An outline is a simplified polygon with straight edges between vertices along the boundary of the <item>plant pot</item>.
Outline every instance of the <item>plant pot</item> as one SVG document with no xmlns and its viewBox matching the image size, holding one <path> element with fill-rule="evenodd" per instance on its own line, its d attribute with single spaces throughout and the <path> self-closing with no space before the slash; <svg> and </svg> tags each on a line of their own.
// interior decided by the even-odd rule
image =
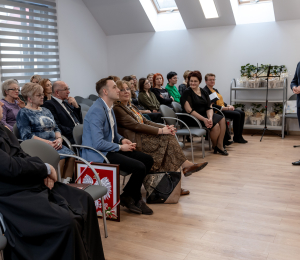
<svg viewBox="0 0 300 260">
<path fill-rule="evenodd" d="M 250 117 L 250 121 L 252 125 L 261 125 L 264 120 L 260 117 Z"/>
</svg>

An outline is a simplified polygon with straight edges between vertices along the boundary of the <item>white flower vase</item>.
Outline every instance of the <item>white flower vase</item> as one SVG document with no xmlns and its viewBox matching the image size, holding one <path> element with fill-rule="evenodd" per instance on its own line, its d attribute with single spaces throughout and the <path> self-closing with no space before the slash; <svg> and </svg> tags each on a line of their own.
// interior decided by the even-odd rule
<svg viewBox="0 0 300 260">
<path fill-rule="evenodd" d="M 261 125 L 264 120 L 260 117 L 250 117 L 251 124 L 254 125 Z"/>
</svg>

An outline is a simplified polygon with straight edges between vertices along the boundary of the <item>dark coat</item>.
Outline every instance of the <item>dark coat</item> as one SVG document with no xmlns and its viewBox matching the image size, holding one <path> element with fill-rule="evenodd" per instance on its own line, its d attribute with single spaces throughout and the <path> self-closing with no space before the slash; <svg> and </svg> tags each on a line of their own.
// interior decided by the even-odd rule
<svg viewBox="0 0 300 260">
<path fill-rule="evenodd" d="M 297 65 L 296 71 L 293 79 L 291 82 L 291 89 L 293 89 L 293 87 L 297 87 L 300 86 L 300 61 Z M 300 94 L 298 94 L 297 97 L 297 113 L 299 125 L 300 128 Z"/>
<path fill-rule="evenodd" d="M 24 152 L 19 145 L 17 138 L 0 123 L 0 211 L 3 215 L 6 229 L 5 234 L 8 244 L 4 251 L 4 258 L 14 260 L 30 260 L 34 259 L 45 260 L 71 260 L 104 259 L 103 251 L 94 202 L 92 198 L 85 192 L 79 189 L 60 183 L 56 182 L 54 188 L 50 191 L 44 184 L 44 180 L 47 176 L 47 169 L 44 163 L 37 157 L 31 157 Z"/>
<path fill-rule="evenodd" d="M 69 115 L 59 102 L 57 102 L 53 97 L 52 99 L 45 102 L 43 106 L 44 107 L 50 110 L 54 117 L 56 123 L 59 128 L 64 136 L 73 144 L 75 143 L 74 139 L 73 138 L 73 133 L 74 123 L 72 119 L 71 119 Z M 67 104 L 70 109 L 72 110 L 74 114 L 77 118 L 81 125 L 83 123 L 81 109 L 81 107 L 77 108 L 74 107 L 68 104 Z"/>
</svg>

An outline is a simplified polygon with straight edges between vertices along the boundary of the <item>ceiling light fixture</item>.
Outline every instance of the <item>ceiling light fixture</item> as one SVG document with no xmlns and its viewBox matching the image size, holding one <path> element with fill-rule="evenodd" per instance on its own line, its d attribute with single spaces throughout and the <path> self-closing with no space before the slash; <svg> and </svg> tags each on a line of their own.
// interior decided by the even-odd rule
<svg viewBox="0 0 300 260">
<path fill-rule="evenodd" d="M 204 13 L 206 19 L 218 18 L 219 17 L 214 0 L 199 0 Z"/>
</svg>

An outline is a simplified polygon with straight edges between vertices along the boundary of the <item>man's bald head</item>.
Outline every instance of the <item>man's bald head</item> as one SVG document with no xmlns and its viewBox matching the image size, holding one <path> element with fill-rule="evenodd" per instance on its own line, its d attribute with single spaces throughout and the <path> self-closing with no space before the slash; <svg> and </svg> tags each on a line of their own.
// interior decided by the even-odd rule
<svg viewBox="0 0 300 260">
<path fill-rule="evenodd" d="M 52 93 L 55 94 L 55 91 L 62 88 L 66 87 L 66 83 L 62 81 L 55 81 L 52 86 Z"/>
<path fill-rule="evenodd" d="M 65 82 L 61 81 L 57 81 L 53 83 L 52 90 L 52 94 L 53 96 L 62 100 L 63 100 L 67 99 L 70 92 L 69 93 L 69 88 L 67 84 Z"/>
</svg>

